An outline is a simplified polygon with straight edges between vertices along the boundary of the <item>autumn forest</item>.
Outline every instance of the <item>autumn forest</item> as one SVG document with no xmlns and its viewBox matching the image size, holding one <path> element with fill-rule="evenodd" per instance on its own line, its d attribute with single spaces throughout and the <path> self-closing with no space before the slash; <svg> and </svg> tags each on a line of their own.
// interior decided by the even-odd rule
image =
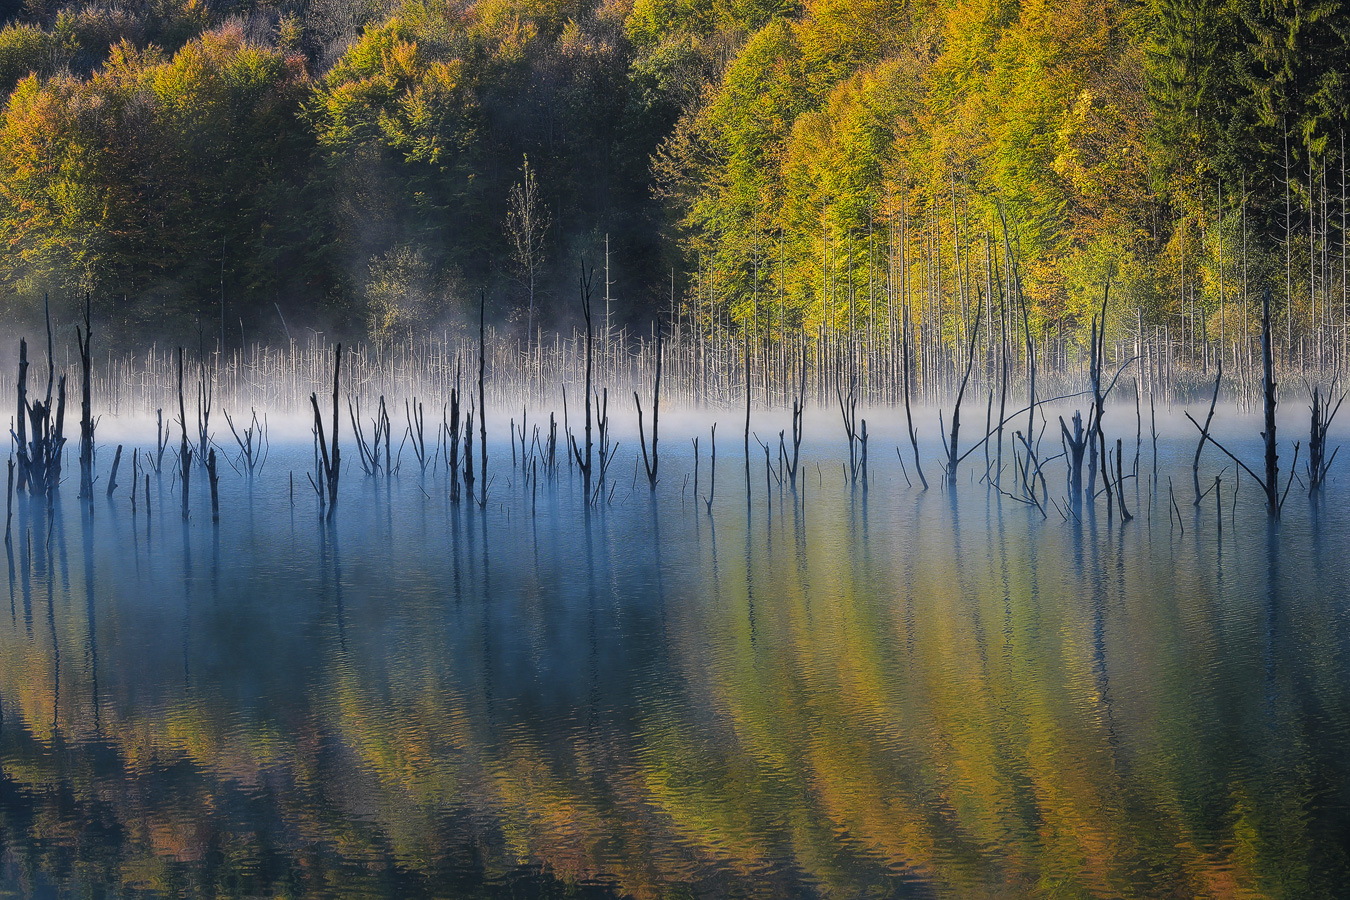
<svg viewBox="0 0 1350 900">
<path fill-rule="evenodd" d="M 101 330 L 113 347 L 134 345 L 149 336 L 238 347 L 307 333 L 382 340 L 476 321 L 480 291 L 495 322 L 522 335 L 576 323 L 576 259 L 604 265 L 616 320 L 637 327 L 693 309 L 739 330 L 787 332 L 839 316 L 845 292 L 851 319 L 879 318 L 883 291 L 935 298 L 921 315 L 953 341 L 997 269 L 1014 264 L 1035 332 L 1085 335 L 1107 279 L 1114 281 L 1110 326 L 1164 325 L 1202 339 L 1255 333 L 1260 289 L 1271 288 L 1282 348 L 1346 333 L 1346 200 L 1344 153 L 1350 12 L 1343 3 L 1079 0 L 1064 3 L 894 0 L 223 0 L 8 0 L 0 6 L 0 89 L 7 94 L 0 129 L 0 303 L 20 325 L 38 328 L 46 296 L 58 321 L 74 321 L 88 292 Z"/>
</svg>

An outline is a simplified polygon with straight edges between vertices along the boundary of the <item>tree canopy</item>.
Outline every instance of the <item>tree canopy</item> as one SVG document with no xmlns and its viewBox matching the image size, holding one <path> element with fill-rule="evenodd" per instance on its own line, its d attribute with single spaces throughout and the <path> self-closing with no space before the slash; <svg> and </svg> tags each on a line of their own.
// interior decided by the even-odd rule
<svg viewBox="0 0 1350 900">
<path fill-rule="evenodd" d="M 485 0 L 445 5 L 424 0 L 249 0 L 223 10 L 186 0 L 124 8 L 54 3 L 11 10 L 0 31 L 0 87 L 7 95 L 0 121 L 0 289 L 11 312 L 36 309 L 42 298 L 93 295 L 113 334 L 127 340 L 149 328 L 223 334 L 227 342 L 279 336 L 279 308 L 299 322 L 358 334 L 393 326 L 390 292 L 407 289 L 418 314 L 397 327 L 452 327 L 466 299 L 486 288 L 499 318 L 551 326 L 569 321 L 571 273 L 578 255 L 598 256 L 608 234 L 621 319 L 639 322 L 664 309 L 672 269 L 689 297 L 744 328 L 769 328 L 756 314 L 761 294 L 780 295 L 793 327 L 826 321 L 841 289 L 853 296 L 888 278 L 922 286 L 934 300 L 935 325 L 952 329 L 958 303 L 977 303 L 989 270 L 1013 259 L 1038 326 L 1081 327 L 1108 275 L 1123 286 L 1118 302 L 1155 320 L 1176 314 L 1182 303 L 1222 304 L 1239 223 L 1256 271 L 1293 270 L 1346 236 L 1330 208 L 1341 194 L 1350 18 L 1342 2 L 1231 4 L 1210 0 L 952 0 Z M 507 218 L 522 159 L 529 158 L 550 247 L 522 281 Z M 1307 306 L 1334 285 L 1287 280 L 1283 303 Z"/>
</svg>

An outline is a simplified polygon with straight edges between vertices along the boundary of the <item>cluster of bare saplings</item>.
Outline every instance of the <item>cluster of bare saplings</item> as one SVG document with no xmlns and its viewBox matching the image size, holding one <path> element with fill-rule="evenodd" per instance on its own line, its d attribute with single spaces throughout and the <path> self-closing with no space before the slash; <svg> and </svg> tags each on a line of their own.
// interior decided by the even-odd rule
<svg viewBox="0 0 1350 900">
<path fill-rule="evenodd" d="M 188 520 L 192 464 L 196 459 L 208 477 L 213 522 L 219 522 L 219 459 L 248 479 L 265 465 L 270 447 L 266 416 L 239 423 L 222 409 L 234 446 L 227 451 L 212 435 L 211 416 L 223 384 L 234 399 L 262 386 L 282 408 L 299 385 L 322 379 L 323 389 L 308 391 L 314 450 L 313 471 L 305 473 L 326 521 L 338 506 L 344 411 L 362 471 L 368 477 L 397 475 L 407 449 L 420 474 L 443 469 L 450 501 L 486 506 L 493 479 L 488 475 L 487 404 L 490 386 L 497 409 L 521 408 L 521 420 L 509 419 L 512 464 L 534 505 L 540 475 L 556 481 L 563 465 L 579 477 L 587 508 L 612 501 L 617 483 L 610 470 L 616 454 L 606 382 L 632 389 L 643 470 L 653 493 L 659 480 L 659 417 L 663 391 L 671 402 L 670 368 L 678 372 L 676 400 L 745 408 L 743 448 L 747 490 L 751 479 L 751 439 L 763 451 L 766 483 L 798 492 L 806 406 L 837 408 L 848 449 L 844 477 L 855 486 L 868 487 L 869 432 L 858 405 L 903 407 L 909 452 L 896 451 L 907 484 L 929 488 L 912 407 L 924 403 L 940 406 L 941 482 L 954 490 L 962 464 L 979 452 L 985 462 L 979 482 L 1046 515 L 1051 506 L 1067 521 L 1105 501 L 1107 519 L 1131 520 L 1124 484 L 1138 478 L 1143 432 L 1141 396 L 1147 395 L 1155 459 L 1151 496 L 1157 492 L 1155 399 L 1176 381 L 1165 353 L 1126 355 L 1129 349 L 1148 351 L 1148 343 L 1108 345 L 1105 324 L 1110 284 L 1092 321 L 1084 368 L 1045 366 L 1022 300 L 974 304 L 969 324 L 941 359 L 910 331 L 907 308 L 894 349 L 854 332 L 828 332 L 760 353 L 748 333 L 734 340 L 700 328 L 691 334 L 678 318 L 646 341 L 613 340 L 594 302 L 591 274 L 583 264 L 578 290 L 584 327 L 567 347 L 559 338 L 549 353 L 540 341 L 510 350 L 504 340 L 489 340 L 485 299 L 480 299 L 476 347 L 466 342 L 418 357 L 405 346 L 401 370 L 378 347 L 344 355 L 341 343 L 328 352 L 292 353 L 279 371 L 256 363 L 270 357 L 255 349 L 250 367 L 238 353 L 229 367 L 204 355 L 196 361 L 196 424 L 186 421 L 185 351 L 174 354 L 168 391 L 176 392 L 178 447 L 171 447 L 172 424 L 156 406 L 156 446 L 131 451 L 131 509 L 150 506 L 150 476 L 169 466 Z M 7 495 L 7 540 L 16 491 L 51 502 L 62 479 L 66 380 L 55 371 L 49 319 L 46 395 L 29 397 L 27 342 L 22 340 Z M 1265 416 L 1262 474 L 1217 441 L 1209 431 L 1225 376 L 1218 356 L 1208 415 L 1203 424 L 1190 417 L 1200 435 L 1193 466 L 1194 505 L 1212 493 L 1219 504 L 1220 477 L 1203 491 L 1199 476 L 1202 451 L 1210 443 L 1258 484 L 1270 517 L 1278 517 L 1297 476 L 1301 442 L 1281 488 L 1275 412 L 1278 400 L 1269 290 L 1262 302 L 1260 403 Z M 114 408 L 130 406 L 126 392 L 160 385 L 159 366 L 112 361 L 100 384 L 93 367 L 90 309 L 86 299 L 83 327 L 76 327 L 81 379 L 80 498 L 92 510 L 95 487 L 95 386 L 107 389 Z M 1337 453 L 1328 451 L 1327 436 L 1343 397 L 1305 380 L 1312 400 L 1305 487 L 1316 499 Z M 1109 440 L 1102 423 L 1108 402 L 1131 367 L 1136 419 L 1133 462 L 1127 470 L 1124 437 Z M 448 399 L 429 431 L 424 402 L 414 395 L 403 402 L 404 426 L 395 450 L 395 428 L 383 393 L 371 404 L 372 389 L 392 379 Z M 791 425 L 766 442 L 751 430 L 755 397 L 791 410 Z M 962 446 L 962 409 L 978 389 L 985 393 L 984 427 L 976 440 Z M 546 383 L 560 387 L 562 422 L 550 411 L 546 429 L 527 420 L 529 404 L 547 395 Z M 1083 400 L 1088 414 L 1076 411 L 1047 442 L 1047 406 Z M 1065 468 L 1067 493 L 1052 496 L 1046 473 L 1057 460 Z M 717 458 L 715 424 L 709 437 L 712 474 L 702 503 L 712 512 Z M 117 445 L 104 493 L 114 497 L 124 447 Z M 694 438 L 694 497 L 699 497 L 700 439 Z M 650 440 L 640 391 L 651 383 Z M 478 369 L 475 388 L 463 389 L 465 362 Z M 1243 381 L 1229 381 L 1235 400 L 1243 401 Z M 1169 479 L 1168 510 L 1181 516 Z M 569 403 L 567 384 L 582 388 Z"/>
</svg>

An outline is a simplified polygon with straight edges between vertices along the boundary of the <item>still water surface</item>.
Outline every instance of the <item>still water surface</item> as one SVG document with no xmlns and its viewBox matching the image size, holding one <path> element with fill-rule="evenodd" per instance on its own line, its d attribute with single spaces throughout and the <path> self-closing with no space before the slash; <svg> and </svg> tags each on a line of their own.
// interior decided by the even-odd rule
<svg viewBox="0 0 1350 900">
<path fill-rule="evenodd" d="M 976 485 L 909 491 L 896 465 L 875 461 L 870 491 L 849 490 L 835 461 L 807 470 L 803 500 L 753 474 L 749 505 L 740 461 L 721 459 L 711 517 L 692 491 L 690 452 L 669 451 L 656 501 L 623 472 L 612 504 L 587 516 L 567 474 L 530 500 L 496 448 L 488 508 L 449 505 L 442 476 L 365 479 L 350 471 L 334 527 L 318 523 L 308 481 L 290 503 L 288 473 L 307 469 L 308 447 L 277 454 L 252 487 L 232 476 L 222 482 L 222 526 L 211 528 L 204 481 L 194 482 L 193 522 L 183 527 L 167 468 L 133 521 L 125 492 L 83 515 L 71 494 L 53 518 L 40 508 L 17 510 L 7 613 L 0 622 L 0 895 L 183 896 L 1335 897 L 1350 885 L 1350 635 L 1347 504 L 1292 497 L 1284 522 L 1269 528 L 1250 483 L 1218 530 L 1213 507 L 1188 504 L 1190 441 L 1164 446 L 1162 495 L 1150 501 L 1147 471 L 1127 493 L 1136 520 L 1126 525 L 1041 515 Z M 1174 474 L 1185 531 L 1167 517 L 1166 473 Z"/>
</svg>

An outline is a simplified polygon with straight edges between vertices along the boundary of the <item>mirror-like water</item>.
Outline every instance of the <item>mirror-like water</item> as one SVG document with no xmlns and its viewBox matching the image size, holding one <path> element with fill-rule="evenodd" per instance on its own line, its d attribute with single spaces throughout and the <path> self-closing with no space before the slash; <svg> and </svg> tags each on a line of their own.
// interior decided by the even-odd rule
<svg viewBox="0 0 1350 900">
<path fill-rule="evenodd" d="M 86 516 L 69 494 L 52 517 L 37 504 L 16 508 L 7 615 L 0 616 L 0 887 L 31 895 L 515 896 L 1340 897 L 1350 881 L 1350 618 L 1345 558 L 1350 520 L 1335 486 L 1319 509 L 1293 499 L 1280 525 L 1270 526 L 1249 483 L 1234 507 L 1225 481 L 1221 531 L 1212 506 L 1188 504 L 1190 440 L 1163 442 L 1162 490 L 1153 498 L 1145 474 L 1127 490 L 1133 523 L 1049 518 L 977 485 L 910 491 L 893 456 L 875 452 L 870 491 L 848 488 L 834 447 L 812 447 L 797 500 L 752 468 L 749 505 L 740 453 L 723 452 L 711 516 L 693 494 L 691 450 L 670 443 L 656 500 L 616 462 L 616 496 L 588 516 L 567 474 L 530 498 L 496 447 L 488 507 L 449 504 L 442 475 L 368 479 L 351 470 L 334 525 L 318 523 L 308 482 L 289 499 L 289 473 L 310 469 L 309 448 L 278 449 L 257 481 L 223 480 L 222 526 L 211 527 L 204 480 L 194 483 L 193 521 L 182 524 L 168 467 L 133 520 L 124 490 Z M 1183 525 L 1167 514 L 1166 474 L 1175 476 Z"/>
</svg>

